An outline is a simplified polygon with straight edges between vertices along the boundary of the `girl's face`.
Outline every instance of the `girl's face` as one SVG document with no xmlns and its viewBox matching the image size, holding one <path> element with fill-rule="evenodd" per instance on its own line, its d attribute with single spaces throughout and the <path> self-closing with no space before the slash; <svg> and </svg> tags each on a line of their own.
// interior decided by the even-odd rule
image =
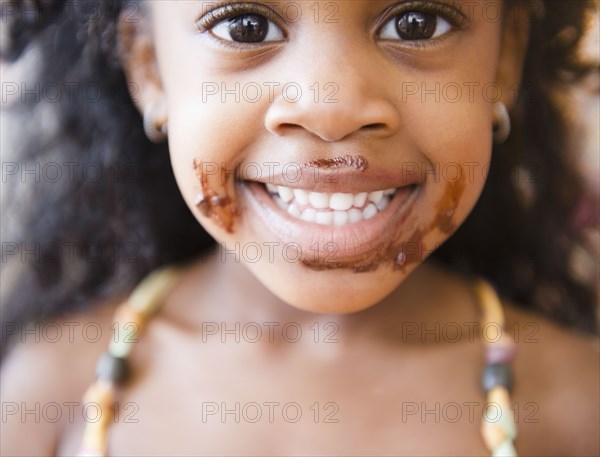
<svg viewBox="0 0 600 457">
<path fill-rule="evenodd" d="M 346 1 L 147 1 L 144 26 L 128 24 L 124 13 L 121 29 L 136 28 L 124 60 L 128 77 L 140 88 L 136 96 L 141 112 L 149 109 L 168 120 L 168 142 L 174 170 L 183 197 L 204 228 L 222 245 L 222 260 L 243 262 L 268 289 L 293 306 L 319 312 L 352 312 L 369 307 L 390 293 L 465 220 L 483 189 L 492 148 L 493 104 L 500 100 L 510 107 L 516 92 L 527 20 L 517 10 L 508 12 L 498 0 Z"/>
</svg>

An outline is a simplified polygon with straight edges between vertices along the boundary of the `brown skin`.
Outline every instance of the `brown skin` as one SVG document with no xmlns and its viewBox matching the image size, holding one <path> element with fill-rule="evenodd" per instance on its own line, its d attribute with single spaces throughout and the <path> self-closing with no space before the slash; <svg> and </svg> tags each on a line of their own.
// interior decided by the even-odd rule
<svg viewBox="0 0 600 457">
<path fill-rule="evenodd" d="M 142 113 L 151 105 L 165 108 L 157 117 L 168 119 L 170 153 L 175 174 L 184 199 L 208 233 L 231 249 L 254 242 L 261 246 L 278 241 L 266 233 L 265 226 L 252 220 L 233 183 L 232 173 L 222 180 L 223 168 L 230 171 L 249 163 L 258 164 L 267 176 L 269 162 L 302 164 L 339 156 L 336 151 L 352 151 L 368 160 L 370 170 L 379 167 L 401 174 L 404 164 L 417 164 L 424 169 L 446 169 L 448 165 L 475 163 L 475 170 L 454 209 L 451 226 L 459 226 L 471 211 L 486 181 L 483 171 L 491 159 L 493 108 L 482 90 L 475 90 L 472 98 L 466 94 L 456 102 L 436 101 L 431 95 L 424 104 L 419 96 L 405 97 L 401 84 L 417 82 L 429 88 L 451 84 L 498 84 L 502 89 L 504 103 L 510 108 L 515 85 L 521 73 L 523 50 L 527 42 L 527 22 L 507 23 L 507 33 L 502 35 L 502 23 L 485 20 L 484 2 L 473 10 L 462 9 L 471 18 L 463 30 L 456 28 L 421 47 L 398 40 L 382 39 L 377 28 L 393 18 L 382 14 L 394 1 L 338 2 L 337 22 L 316 21 L 305 10 L 301 20 L 287 26 L 288 40 L 267 42 L 241 51 L 225 47 L 210 33 L 199 33 L 193 20 L 209 9 L 205 2 L 153 2 L 147 5 L 148 20 L 140 24 L 122 23 L 124 64 L 129 78 L 139 90 L 139 108 Z M 400 269 L 394 269 L 394 260 L 403 242 L 413 241 L 415 232 L 428 254 L 450 236 L 450 230 L 434 230 L 447 197 L 448 179 L 426 173 L 426 182 L 410 216 L 387 241 L 398 251 L 376 256 L 382 268 L 364 267 L 364 259 L 335 258 L 337 269 L 307 268 L 308 262 L 287 262 L 280 251 L 273 262 L 266 254 L 257 262 L 246 264 L 262 283 L 285 302 L 305 310 L 340 313 L 357 311 L 373 305 L 391 293 L 420 262 L 411 261 Z M 194 162 L 218 164 L 220 168 L 207 179 L 210 193 L 232 199 L 230 206 L 239 209 L 232 232 L 220 217 L 206 217 L 217 212 L 197 211 L 196 204 L 199 188 Z M 272 98 L 265 90 L 258 102 L 249 96 L 223 103 L 220 96 L 206 96 L 206 83 L 229 87 L 278 83 Z M 332 80 L 338 85 L 337 103 L 315 103 L 308 88 L 316 83 L 323 87 Z M 287 103 L 280 90 L 290 80 L 303 87 L 306 94 L 298 103 Z M 285 17 L 284 1 L 274 11 Z M 324 246 L 320 245 L 318 259 L 328 256 Z M 342 73 L 338 68 L 353 68 Z M 324 49 L 323 42 L 332 43 Z"/>
<path fill-rule="evenodd" d="M 118 422 L 111 427 L 110 455 L 487 455 L 478 430 L 483 397 L 478 381 L 483 362 L 483 343 L 479 337 L 452 342 L 443 336 L 439 342 L 406 334 L 407 323 L 431 329 L 457 323 L 462 329 L 479 318 L 468 282 L 418 258 L 395 270 L 392 261 L 364 274 L 343 268 L 323 272 L 280 260 L 243 265 L 217 254 L 190 267 L 132 352 L 133 381 L 122 391 L 119 401 L 138 404 L 137 423 Z M 452 33 L 428 48 L 406 48 L 402 45 L 369 41 L 365 28 L 391 1 L 339 1 L 339 23 L 299 21 L 286 44 L 267 47 L 272 52 L 245 51 L 239 54 L 199 39 L 192 20 L 202 9 L 198 2 L 151 2 L 150 21 L 122 26 L 124 59 L 129 79 L 140 86 L 140 112 L 152 105 L 169 124 L 169 140 L 174 169 L 185 200 L 193 210 L 198 188 L 192 160 L 225 162 L 229 170 L 242 161 L 261 163 L 277 160 L 278 145 L 294 143 L 302 153 L 285 159 L 300 164 L 327 158 L 310 147 L 337 144 L 360 152 L 370 166 L 399 167 L 405 161 L 420 163 L 489 162 L 493 113 L 487 101 L 440 103 L 402 102 L 390 81 L 463 81 L 496 82 L 507 89 L 505 103 L 511 106 L 510 87 L 518 81 L 527 34 L 526 23 L 505 23 L 509 33 L 503 34 L 499 23 L 485 22 L 476 10 L 470 28 Z M 513 401 L 519 414 L 518 455 L 598 455 L 599 351 L 593 342 L 507 304 L 508 328 L 519 329 Z M 66 321 L 97 321 L 104 327 L 103 340 L 91 345 L 79 336 L 72 342 L 22 344 L 13 351 L 2 370 L 3 402 L 78 402 L 93 379 L 95 359 L 108 345 L 114 302 L 99 307 L 94 315 L 74 316 Z M 201 81 L 338 81 L 340 104 L 310 106 L 306 111 L 276 103 L 198 103 Z M 399 246 L 417 232 L 427 248 L 443 242 L 467 216 L 484 186 L 483 176 L 476 174 L 453 200 L 448 198 L 448 182 L 428 181 L 408 227 L 394 240 Z M 2 455 L 75 455 L 81 438 L 83 420 L 70 423 L 66 417 L 57 423 L 8 420 L 3 426 Z M 295 424 L 282 420 L 278 409 L 273 423 L 209 419 L 203 423 L 200 411 L 201 402 L 262 403 L 270 401 L 300 403 L 304 418 Z M 215 335 L 202 342 L 202 323 L 223 322 L 229 328 L 251 322 L 299 323 L 305 336 L 296 344 L 285 342 L 277 331 L 273 342 L 265 336 L 257 343 L 222 341 Z M 214 219 L 196 211 L 199 221 L 218 240 L 226 244 L 270 241 L 246 220 L 242 209 L 231 233 Z M 469 420 L 467 408 L 458 422 L 410 416 L 403 422 L 402 405 L 423 403 L 430 410 L 436 404 L 476 402 L 475 420 Z M 323 338 L 329 322 L 337 324 L 336 343 L 315 343 L 309 326 L 316 322 Z M 336 403 L 338 423 L 323 423 L 326 402 Z M 339 73 L 334 66 L 356 64 L 358 73 Z M 319 401 L 321 420 L 315 424 L 311 404 Z M 371 117 L 359 117 L 364 112 L 380 113 Z M 375 121 L 381 129 L 364 128 Z M 539 328 L 531 343 L 530 329 Z M 233 190 L 215 189 L 218 196 Z M 223 127 L 235 123 L 235 132 Z"/>
<path fill-rule="evenodd" d="M 136 403 L 121 410 L 121 419 L 110 427 L 109 455 L 487 455 L 479 433 L 479 416 L 484 398 L 477 381 L 483 364 L 483 343 L 478 336 L 470 340 L 466 325 L 478 319 L 477 306 L 473 301 L 467 282 L 427 263 L 414 272 L 401 288 L 377 306 L 356 314 L 332 316 L 306 313 L 284 305 L 258 283 L 241 264 L 233 271 L 214 258 L 189 269 L 135 347 L 131 359 L 135 377 L 119 398 L 121 405 Z M 597 425 L 600 418 L 598 386 L 600 370 L 597 343 L 505 303 L 509 328 L 519 330 L 512 402 L 519 413 L 517 449 L 522 456 L 598 455 Z M 64 321 L 101 324 L 105 337 L 97 343 L 85 342 L 78 331 L 74 342 L 21 344 L 12 352 L 2 371 L 2 402 L 78 403 L 94 377 L 94 361 L 107 346 L 115 303 L 108 303 L 91 315 L 71 316 Z M 27 421 L 23 423 L 13 415 L 3 426 L 2 455 L 75 455 L 84 423 L 76 407 L 76 421 L 69 423 L 65 408 L 62 420 L 57 423 Z M 279 414 L 271 425 L 265 419 L 256 424 L 210 419 L 202 423 L 199 405 L 203 402 L 249 403 L 296 402 L 302 406 L 303 418 L 297 423 L 286 423 Z M 251 322 L 299 323 L 305 335 L 297 344 L 283 341 L 279 331 L 271 343 L 266 336 L 257 343 L 220 341 L 220 334 L 201 339 L 202 322 L 225 322 L 228 328 Z M 475 402 L 475 421 L 469 421 L 467 406 L 462 408 L 462 420 L 435 422 L 435 416 L 409 416 L 403 423 L 402 402 L 428 405 Z M 422 342 L 420 333 L 412 336 L 405 325 L 415 323 L 430 329 L 457 324 L 463 329 L 462 340 L 454 342 L 454 335 L 441 333 L 439 343 L 430 335 Z M 322 337 L 327 321 L 338 324 L 337 343 L 314 343 L 309 326 L 318 321 Z M 338 423 L 323 423 L 325 402 L 336 402 Z M 234 280 L 255 290 L 251 307 L 240 289 L 224 286 Z M 315 425 L 309 406 L 319 401 L 322 420 Z M 139 423 L 124 423 L 127 413 Z M 225 268 L 234 276 L 227 280 L 222 275 Z"/>
</svg>

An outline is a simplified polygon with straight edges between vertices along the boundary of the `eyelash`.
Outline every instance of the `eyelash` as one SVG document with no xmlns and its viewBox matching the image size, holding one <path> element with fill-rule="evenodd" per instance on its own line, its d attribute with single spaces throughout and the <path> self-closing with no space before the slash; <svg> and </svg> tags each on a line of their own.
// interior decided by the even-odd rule
<svg viewBox="0 0 600 457">
<path fill-rule="evenodd" d="M 432 14 L 441 17 L 454 27 L 460 30 L 466 29 L 469 24 L 469 19 L 455 7 L 429 0 L 416 0 L 393 5 L 383 12 L 376 28 L 378 36 L 389 21 L 404 13 L 416 11 Z M 283 25 L 286 22 L 271 9 L 261 4 L 245 2 L 241 3 L 226 4 L 218 5 L 196 20 L 196 26 L 201 33 L 209 32 L 214 27 L 222 21 L 246 14 L 254 14 L 263 16 L 280 28 L 285 38 L 287 38 Z M 217 42 L 224 47 L 241 51 L 256 48 L 256 44 L 227 41 L 217 38 Z M 429 40 L 415 40 L 410 42 L 409 46 L 416 47 L 426 47 L 434 44 L 441 38 L 433 38 Z"/>
<path fill-rule="evenodd" d="M 218 5 L 213 9 L 209 11 L 196 21 L 196 26 L 201 33 L 209 32 L 213 28 L 222 21 L 236 17 L 248 14 L 260 15 L 273 22 L 281 29 L 285 38 L 287 38 L 283 25 L 286 22 L 281 18 L 271 9 L 261 4 L 245 2 L 247 3 L 238 3 Z M 231 41 L 225 41 L 217 37 L 218 43 L 227 48 L 242 51 L 257 47 L 256 44 Z"/>
<path fill-rule="evenodd" d="M 451 26 L 460 30 L 466 29 L 470 23 L 468 17 L 455 7 L 434 1 L 426 1 L 411 1 L 393 5 L 381 14 L 381 18 L 377 27 L 377 36 L 388 23 L 388 22 L 405 13 L 417 11 L 438 16 L 447 21 Z M 444 36 L 425 40 L 404 41 L 398 40 L 399 43 L 414 47 L 425 47 L 436 44 Z"/>
</svg>

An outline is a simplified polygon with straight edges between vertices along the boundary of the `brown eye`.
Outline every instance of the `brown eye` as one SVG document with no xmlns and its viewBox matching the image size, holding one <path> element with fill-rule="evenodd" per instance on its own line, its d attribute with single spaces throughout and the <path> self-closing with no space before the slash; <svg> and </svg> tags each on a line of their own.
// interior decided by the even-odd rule
<svg viewBox="0 0 600 457">
<path fill-rule="evenodd" d="M 418 12 L 408 12 L 398 17 L 396 23 L 396 28 L 400 37 L 405 40 L 421 40 L 431 38 L 435 33 L 437 22 L 436 16 L 431 14 Z"/>
<path fill-rule="evenodd" d="M 234 41 L 241 42 L 247 42 L 254 43 L 263 41 L 266 36 L 267 36 L 269 27 L 268 21 L 263 17 L 255 15 L 246 15 L 244 16 L 239 16 L 228 21 L 229 34 Z"/>
<path fill-rule="evenodd" d="M 381 37 L 385 39 L 409 41 L 427 40 L 438 37 L 443 35 L 452 29 L 450 23 L 438 15 L 425 12 L 415 11 L 409 11 L 396 16 L 385 25 L 381 32 Z"/>
<path fill-rule="evenodd" d="M 266 41 L 276 41 L 284 39 L 283 34 L 279 28 L 265 17 L 260 15 L 250 14 L 246 14 L 227 19 L 216 24 L 211 30 L 214 35 L 227 41 L 232 41 L 242 43 L 260 43 Z"/>
</svg>

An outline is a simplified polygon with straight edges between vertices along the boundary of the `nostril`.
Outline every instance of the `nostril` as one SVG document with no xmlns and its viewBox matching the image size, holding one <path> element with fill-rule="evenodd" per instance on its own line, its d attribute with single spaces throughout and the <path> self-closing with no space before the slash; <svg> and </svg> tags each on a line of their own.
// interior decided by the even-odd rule
<svg viewBox="0 0 600 457">
<path fill-rule="evenodd" d="M 295 130 L 301 130 L 302 126 L 292 123 L 283 123 L 279 125 L 279 129 L 281 133 L 290 133 L 294 131 Z"/>
<path fill-rule="evenodd" d="M 363 125 L 363 129 L 373 130 L 377 129 L 381 129 L 385 128 L 385 124 L 383 123 L 371 123 L 373 124 L 368 124 L 364 126 Z"/>
</svg>

